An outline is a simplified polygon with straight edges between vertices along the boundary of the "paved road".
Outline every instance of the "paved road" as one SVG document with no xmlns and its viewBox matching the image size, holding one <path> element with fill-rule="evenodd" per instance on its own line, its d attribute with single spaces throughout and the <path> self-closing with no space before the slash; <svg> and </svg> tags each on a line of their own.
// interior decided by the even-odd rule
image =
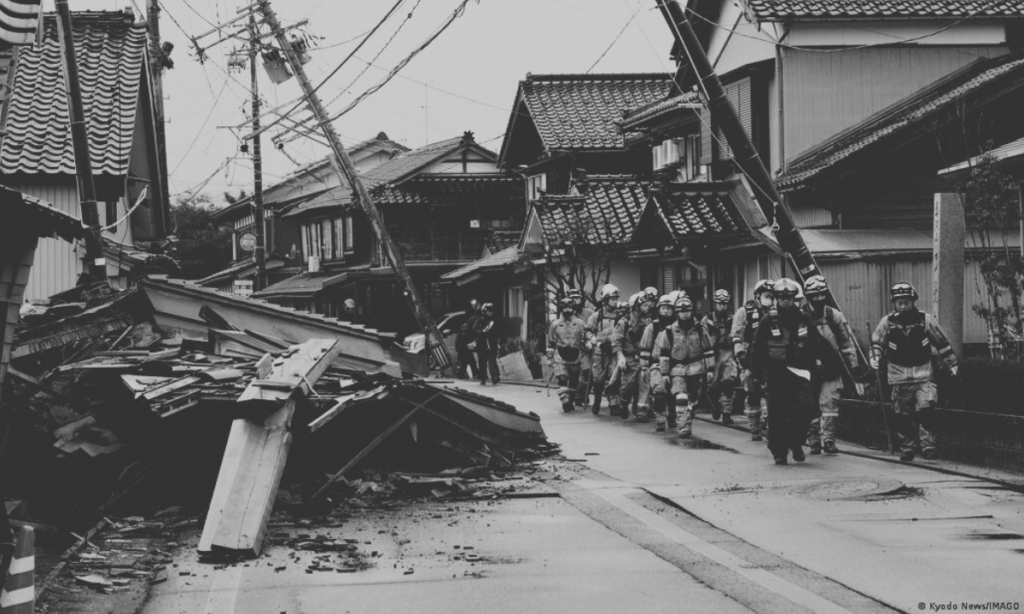
<svg viewBox="0 0 1024 614">
<path fill-rule="evenodd" d="M 379 549 L 372 568 L 355 574 L 305 573 L 305 559 L 294 561 L 283 547 L 251 565 L 218 569 L 197 563 L 192 548 L 184 548 L 170 581 L 157 587 L 143 613 L 454 612 L 850 612 L 937 611 L 949 603 L 964 611 L 969 604 L 1024 603 L 1024 495 L 985 482 L 856 456 L 810 457 L 808 463 L 776 467 L 766 449 L 740 432 L 698 421 L 692 442 L 653 433 L 651 427 L 587 413 L 561 414 L 555 397 L 532 387 L 463 385 L 540 414 L 550 439 L 561 444 L 567 461 L 547 484 L 556 496 L 472 504 L 433 504 L 387 513 L 376 511 L 357 516 L 331 534 L 360 540 L 362 549 Z M 464 557 L 469 545 L 477 557 Z"/>
</svg>

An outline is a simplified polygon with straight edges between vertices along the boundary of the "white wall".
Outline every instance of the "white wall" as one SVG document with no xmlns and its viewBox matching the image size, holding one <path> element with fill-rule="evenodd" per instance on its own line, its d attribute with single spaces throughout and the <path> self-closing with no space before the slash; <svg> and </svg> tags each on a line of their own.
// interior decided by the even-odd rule
<svg viewBox="0 0 1024 614">
<path fill-rule="evenodd" d="M 951 20 L 909 20 L 900 22 L 878 21 L 835 23 L 797 22 L 793 25 L 785 42 L 795 46 L 847 46 L 889 44 L 914 38 L 913 45 L 1000 45 L 1006 42 L 1005 25 L 997 20 L 966 20 L 948 29 Z"/>
<path fill-rule="evenodd" d="M 772 24 L 763 24 L 759 27 L 746 21 L 738 0 L 728 0 L 718 23 L 720 27 L 714 28 L 709 42 L 708 55 L 717 73 L 722 76 L 739 67 L 775 57 L 774 45 L 776 26 Z"/>
</svg>

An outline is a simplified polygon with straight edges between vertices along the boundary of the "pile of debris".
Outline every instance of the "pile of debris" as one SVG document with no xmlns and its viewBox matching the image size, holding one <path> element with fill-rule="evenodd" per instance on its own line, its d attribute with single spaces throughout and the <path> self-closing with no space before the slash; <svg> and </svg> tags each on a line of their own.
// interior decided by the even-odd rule
<svg viewBox="0 0 1024 614">
<path fill-rule="evenodd" d="M 258 557 L 282 479 L 308 494 L 308 501 L 364 492 L 375 487 L 345 477 L 370 466 L 403 473 L 406 487 L 435 496 L 458 493 L 466 478 L 553 452 L 536 415 L 456 387 L 449 382 L 409 377 L 421 367 L 389 334 L 177 282 L 151 279 L 132 291 L 118 292 L 93 285 L 33 307 L 16 339 L 10 376 L 19 384 L 8 402 L 16 415 L 14 444 L 6 453 L 23 457 L 3 466 L 35 466 L 36 493 L 48 493 L 68 515 L 95 516 L 135 491 L 170 497 L 175 485 L 187 485 L 208 504 L 199 553 Z"/>
</svg>

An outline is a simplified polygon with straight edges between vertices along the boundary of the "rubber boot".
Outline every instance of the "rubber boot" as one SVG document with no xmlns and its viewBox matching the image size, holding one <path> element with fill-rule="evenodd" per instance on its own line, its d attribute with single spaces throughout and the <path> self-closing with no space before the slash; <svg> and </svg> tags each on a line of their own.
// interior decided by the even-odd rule
<svg viewBox="0 0 1024 614">
<path fill-rule="evenodd" d="M 746 390 L 741 387 L 737 387 L 734 391 L 733 397 L 732 399 L 731 414 L 736 415 L 744 413 L 744 407 L 746 399 Z"/>
<path fill-rule="evenodd" d="M 595 383 L 593 386 L 593 396 L 594 394 L 593 404 L 591 410 L 594 415 L 598 415 L 600 411 L 604 390 L 604 385 Z"/>
<path fill-rule="evenodd" d="M 680 438 L 689 438 L 692 434 L 693 409 L 689 401 L 688 395 L 681 393 L 676 396 L 675 400 L 678 428 L 677 432 Z"/>
</svg>

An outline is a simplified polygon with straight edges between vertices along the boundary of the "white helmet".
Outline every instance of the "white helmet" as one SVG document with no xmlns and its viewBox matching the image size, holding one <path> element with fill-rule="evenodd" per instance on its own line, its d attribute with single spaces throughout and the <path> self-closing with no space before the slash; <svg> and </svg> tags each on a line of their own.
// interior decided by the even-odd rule
<svg viewBox="0 0 1024 614">
<path fill-rule="evenodd" d="M 618 300 L 620 293 L 619 289 L 615 285 L 611 284 L 605 284 L 601 290 L 601 296 L 602 300 L 612 298 L 610 299 Z"/>
</svg>

